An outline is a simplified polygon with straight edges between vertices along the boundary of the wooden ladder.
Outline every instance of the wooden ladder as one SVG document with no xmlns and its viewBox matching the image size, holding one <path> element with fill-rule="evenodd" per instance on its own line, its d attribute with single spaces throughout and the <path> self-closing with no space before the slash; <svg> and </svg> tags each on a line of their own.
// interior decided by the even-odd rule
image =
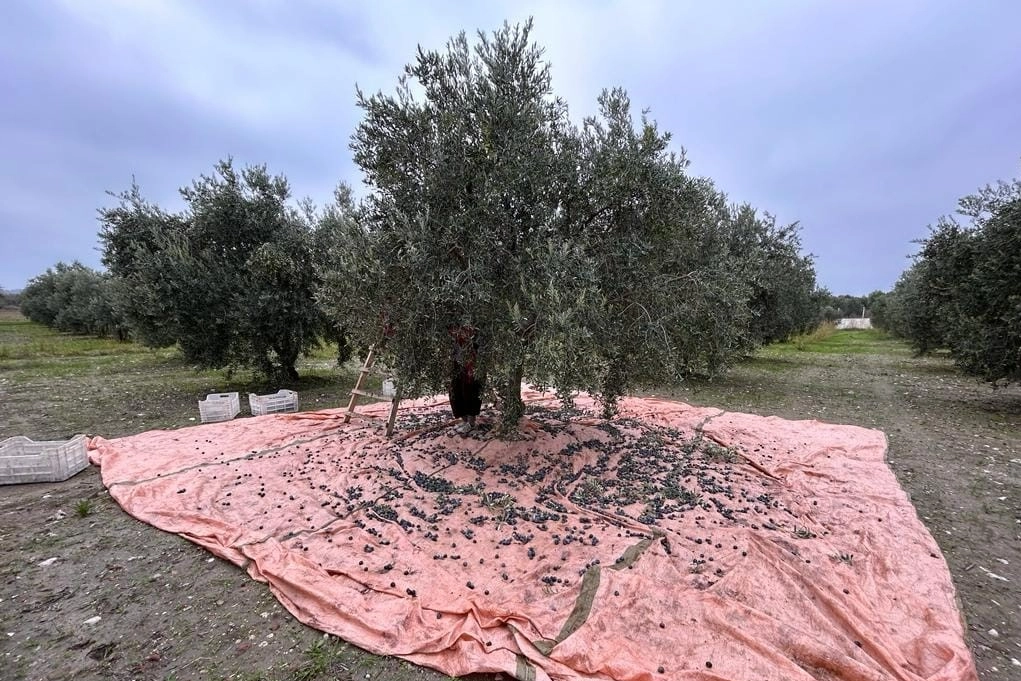
<svg viewBox="0 0 1021 681">
<path fill-rule="evenodd" d="M 367 354 L 354 387 L 351 391 L 348 407 L 344 419 L 344 423 L 349 423 L 352 416 L 378 423 L 385 423 L 387 437 L 391 436 L 393 431 L 401 397 L 401 390 L 399 388 L 393 396 L 386 396 L 370 392 L 362 389 L 363 383 L 367 375 L 371 373 L 375 360 L 375 353 L 374 346 L 371 346 Z M 355 410 L 358 397 L 365 397 L 384 401 L 388 400 L 392 403 L 387 420 L 357 412 Z"/>
</svg>

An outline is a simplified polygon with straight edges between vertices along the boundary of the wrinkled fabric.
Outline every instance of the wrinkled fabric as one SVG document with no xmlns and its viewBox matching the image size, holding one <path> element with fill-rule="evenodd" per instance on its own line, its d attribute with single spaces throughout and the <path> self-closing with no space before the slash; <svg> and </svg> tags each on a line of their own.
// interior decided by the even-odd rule
<svg viewBox="0 0 1021 681">
<path fill-rule="evenodd" d="M 454 434 L 445 399 L 404 402 L 394 439 L 367 422 L 342 423 L 344 410 L 272 415 L 91 442 L 90 453 L 112 495 L 129 514 L 158 528 L 179 534 L 264 580 L 283 605 L 300 620 L 375 653 L 394 655 L 453 675 L 501 671 L 519 679 L 594 680 L 962 680 L 977 679 L 947 565 L 885 461 L 886 436 L 863 428 L 734 413 L 648 398 L 622 399 L 620 417 L 608 423 L 590 414 L 568 413 L 548 394 L 526 393 L 530 409 L 519 440 L 495 440 L 484 414 L 471 438 Z M 388 403 L 363 409 L 382 417 Z M 576 406 L 593 410 L 592 400 L 581 397 Z"/>
</svg>

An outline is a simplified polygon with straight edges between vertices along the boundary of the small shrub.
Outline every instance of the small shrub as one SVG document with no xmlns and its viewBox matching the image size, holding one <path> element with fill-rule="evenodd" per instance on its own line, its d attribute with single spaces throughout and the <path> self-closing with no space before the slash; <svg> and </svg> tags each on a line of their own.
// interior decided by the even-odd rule
<svg viewBox="0 0 1021 681">
<path fill-rule="evenodd" d="M 92 514 L 95 510 L 93 501 L 89 499 L 83 499 L 78 501 L 75 507 L 75 511 L 78 516 L 83 518 Z"/>
</svg>

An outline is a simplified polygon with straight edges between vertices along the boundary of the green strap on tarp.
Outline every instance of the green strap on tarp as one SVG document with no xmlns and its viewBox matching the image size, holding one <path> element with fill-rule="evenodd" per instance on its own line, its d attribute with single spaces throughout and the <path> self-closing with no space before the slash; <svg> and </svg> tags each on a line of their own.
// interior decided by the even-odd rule
<svg viewBox="0 0 1021 681">
<path fill-rule="evenodd" d="M 635 563 L 644 551 L 648 549 L 656 539 L 665 535 L 661 531 L 654 532 L 654 536 L 647 538 L 628 548 L 610 569 L 618 570 L 625 569 Z"/>
<path fill-rule="evenodd" d="M 541 639 L 532 643 L 544 655 L 549 656 L 556 645 L 565 640 L 585 623 L 590 615 L 601 580 L 601 567 L 593 564 L 585 573 L 582 580 L 581 588 L 573 609 L 555 640 Z M 625 569 L 634 564 L 656 539 L 664 535 L 660 532 L 655 532 L 653 537 L 646 538 L 628 548 L 609 569 L 618 570 Z"/>
<path fill-rule="evenodd" d="M 601 581 L 601 569 L 596 565 L 589 568 L 584 575 L 580 592 L 573 609 L 558 635 L 554 645 L 563 641 L 583 625 L 589 616 Z"/>
<path fill-rule="evenodd" d="M 517 655 L 516 660 L 516 665 L 515 678 L 519 681 L 535 681 L 536 677 L 536 673 L 535 668 L 527 658 L 522 655 Z"/>
</svg>

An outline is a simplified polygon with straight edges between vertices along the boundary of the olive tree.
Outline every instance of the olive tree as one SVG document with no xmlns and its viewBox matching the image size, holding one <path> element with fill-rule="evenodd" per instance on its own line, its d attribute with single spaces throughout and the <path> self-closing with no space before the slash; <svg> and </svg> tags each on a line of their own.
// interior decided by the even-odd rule
<svg viewBox="0 0 1021 681">
<path fill-rule="evenodd" d="M 501 397 L 504 427 L 512 429 L 523 409 L 520 388 L 523 377 L 567 395 L 580 388 L 596 394 L 612 412 L 615 399 L 635 385 L 718 370 L 747 345 L 750 289 L 727 229 L 725 212 L 711 183 L 686 175 L 684 158 L 668 152 L 669 137 L 644 118 L 636 126 L 624 91 L 607 91 L 600 97 L 598 114 L 577 127 L 568 118 L 566 104 L 553 94 L 549 68 L 539 47 L 529 41 L 530 23 L 482 35 L 471 45 L 464 33 L 448 42 L 445 51 L 420 51 L 391 94 L 357 95 L 364 114 L 351 145 L 371 193 L 357 206 L 346 189 L 320 218 L 320 230 L 332 237 L 334 246 L 321 265 L 324 285 L 319 298 L 332 317 L 348 321 L 357 345 L 374 344 L 408 396 L 440 391 L 449 379 L 452 327 L 471 327 L 480 346 L 479 365 Z"/>
<path fill-rule="evenodd" d="M 566 207 L 574 218 L 565 222 L 568 238 L 580 245 L 590 268 L 596 304 L 577 324 L 589 334 L 587 348 L 595 362 L 597 382 L 588 388 L 601 396 L 610 413 L 617 397 L 639 386 L 676 380 L 694 374 L 712 374 L 724 367 L 745 345 L 745 331 L 751 315 L 747 303 L 750 293 L 721 224 L 720 198 L 708 181 L 687 176 L 685 155 L 668 152 L 670 137 L 644 115 L 636 126 L 626 93 L 618 89 L 601 94 L 598 115 L 587 119 L 580 130 L 579 177 Z M 582 362 L 568 354 L 562 357 L 565 375 Z"/>
<path fill-rule="evenodd" d="M 775 217 L 768 213 L 760 213 L 748 203 L 730 207 L 728 213 L 732 247 L 735 255 L 742 264 L 742 271 L 751 289 L 749 304 L 752 316 L 749 333 L 754 344 L 759 345 L 785 340 L 793 334 L 805 331 L 818 323 L 820 312 L 816 289 L 815 274 L 811 256 L 802 255 L 798 224 L 777 225 Z"/>
<path fill-rule="evenodd" d="M 271 176 L 264 166 L 251 166 L 238 171 L 229 160 L 218 163 L 213 174 L 201 177 L 180 191 L 187 209 L 179 214 L 168 213 L 144 200 L 137 187 L 119 196 L 119 205 L 101 211 L 104 263 L 123 284 L 127 311 L 141 341 L 156 347 L 178 343 L 186 359 L 207 368 L 253 366 L 268 376 L 297 379 L 296 361 L 331 331 L 313 296 L 319 284 L 312 262 L 312 224 L 306 212 L 290 204 L 290 188 L 284 176 Z"/>
<path fill-rule="evenodd" d="M 26 287 L 21 297 L 21 311 L 25 316 L 34 321 L 64 332 L 102 336 L 113 336 L 121 340 L 127 340 L 129 332 L 127 321 L 117 302 L 117 286 L 113 278 L 75 261 L 70 264 L 59 262 L 44 273 L 33 278 Z"/>
<path fill-rule="evenodd" d="M 961 200 L 960 213 L 971 221 L 974 242 L 971 246 L 973 265 L 970 275 L 963 283 L 959 296 L 960 319 L 951 332 L 952 346 L 957 363 L 967 371 L 991 381 L 1021 382 L 1021 177 L 1010 182 L 999 182 Z"/>
<path fill-rule="evenodd" d="M 20 306 L 22 293 L 21 291 L 6 290 L 0 287 L 0 308 L 17 308 Z"/>
<path fill-rule="evenodd" d="M 504 28 L 491 37 L 483 36 L 473 50 L 463 34 L 450 42 L 445 53 L 420 51 L 416 63 L 407 67 L 394 95 L 357 93 L 364 116 L 351 145 L 372 193 L 357 214 L 342 205 L 349 241 L 344 244 L 325 301 L 339 319 L 360 320 L 351 329 L 358 344 L 366 345 L 381 340 L 384 328 L 390 332 L 383 353 L 388 364 L 397 372 L 406 395 L 439 390 L 449 375 L 450 325 L 474 327 L 481 346 L 480 367 L 500 393 L 508 421 L 521 414 L 520 384 L 527 365 L 533 378 L 551 375 L 537 349 L 566 341 L 559 330 L 581 337 L 577 326 L 568 322 L 585 286 L 582 249 L 561 236 L 566 215 L 560 198 L 574 171 L 571 131 L 565 104 L 551 95 L 549 67 L 542 62 L 540 50 L 528 42 L 528 28 Z M 416 79 L 424 97 L 416 99 L 409 79 Z"/>
<path fill-rule="evenodd" d="M 1021 178 L 985 187 L 959 201 L 958 215 L 968 220 L 962 224 L 953 216 L 942 217 L 924 240 L 912 266 L 900 279 L 888 299 L 888 317 L 893 331 L 909 339 L 920 354 L 946 347 L 963 370 L 992 382 L 1015 382 L 1021 380 Z"/>
</svg>

